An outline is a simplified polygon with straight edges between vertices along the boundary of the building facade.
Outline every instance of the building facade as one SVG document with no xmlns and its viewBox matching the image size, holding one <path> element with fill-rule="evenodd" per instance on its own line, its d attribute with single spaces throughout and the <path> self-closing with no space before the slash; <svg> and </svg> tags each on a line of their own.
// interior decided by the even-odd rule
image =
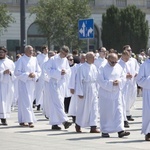
<svg viewBox="0 0 150 150">
<path fill-rule="evenodd" d="M 141 9 L 142 11 L 146 13 L 146 18 L 148 21 L 150 27 L 150 0 L 91 0 L 90 3 L 92 9 L 92 13 L 91 18 L 95 19 L 94 20 L 94 22 L 95 38 L 89 41 L 90 49 L 93 50 L 97 49 L 98 47 L 102 46 L 101 37 L 101 32 L 102 14 L 106 12 L 106 9 L 112 5 L 114 5 L 118 7 L 119 8 L 124 8 L 129 5 L 134 5 Z M 19 51 L 20 39 L 20 0 L 0 0 L 0 3 L 6 3 L 10 12 L 17 22 L 10 24 L 10 27 L 6 28 L 8 29 L 2 33 L 0 40 L 0 45 L 6 46 L 9 51 L 17 52 Z M 35 15 L 30 15 L 30 14 L 28 10 L 32 6 L 37 4 L 38 0 L 27 0 L 25 1 L 26 5 L 26 30 L 25 28 L 26 34 L 26 44 L 30 44 L 36 48 L 36 49 L 40 48 L 40 46 L 46 43 L 46 37 L 39 32 L 38 26 L 34 23 L 35 21 Z M 149 48 L 150 46 L 150 41 L 149 39 L 148 46 Z"/>
</svg>

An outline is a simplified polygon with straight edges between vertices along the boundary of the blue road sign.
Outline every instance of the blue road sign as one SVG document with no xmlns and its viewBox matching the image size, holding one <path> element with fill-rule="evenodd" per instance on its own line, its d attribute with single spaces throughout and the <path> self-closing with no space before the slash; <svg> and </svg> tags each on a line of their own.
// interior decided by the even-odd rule
<svg viewBox="0 0 150 150">
<path fill-rule="evenodd" d="M 79 20 L 78 23 L 78 34 L 80 39 L 83 39 L 94 38 L 94 20 L 92 19 L 82 19 L 84 20 Z"/>
</svg>

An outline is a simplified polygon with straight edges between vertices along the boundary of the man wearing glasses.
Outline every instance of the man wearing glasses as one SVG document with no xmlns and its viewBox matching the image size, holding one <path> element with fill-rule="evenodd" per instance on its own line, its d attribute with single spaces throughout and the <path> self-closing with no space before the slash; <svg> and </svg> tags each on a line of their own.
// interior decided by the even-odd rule
<svg viewBox="0 0 150 150">
<path fill-rule="evenodd" d="M 124 124 L 122 99 L 122 90 L 120 90 L 124 87 L 126 79 L 123 70 L 119 64 L 117 63 L 118 59 L 118 58 L 117 54 L 113 53 L 112 53 L 108 55 L 108 61 L 106 65 L 101 67 L 99 71 L 98 77 L 99 89 L 99 97 L 100 125 L 100 129 L 102 133 L 102 137 L 109 137 L 109 133 L 118 132 L 118 137 L 121 138 L 130 134 L 130 132 L 128 132 L 124 131 Z"/>
</svg>

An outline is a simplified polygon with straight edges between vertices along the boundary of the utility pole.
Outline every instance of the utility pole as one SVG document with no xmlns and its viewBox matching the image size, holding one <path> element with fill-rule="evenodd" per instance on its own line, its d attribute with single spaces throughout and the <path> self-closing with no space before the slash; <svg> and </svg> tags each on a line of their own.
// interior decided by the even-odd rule
<svg viewBox="0 0 150 150">
<path fill-rule="evenodd" d="M 24 51 L 25 43 L 26 45 L 25 38 L 25 0 L 20 0 L 20 35 L 21 39 L 20 46 L 20 52 L 23 53 Z"/>
</svg>

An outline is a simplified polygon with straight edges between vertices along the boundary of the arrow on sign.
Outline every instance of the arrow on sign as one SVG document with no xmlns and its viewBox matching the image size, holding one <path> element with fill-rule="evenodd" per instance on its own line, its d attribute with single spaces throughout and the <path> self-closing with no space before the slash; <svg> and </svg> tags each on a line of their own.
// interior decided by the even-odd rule
<svg viewBox="0 0 150 150">
<path fill-rule="evenodd" d="M 90 26 L 90 30 L 89 28 L 87 35 L 88 35 L 88 38 L 93 31 L 93 30 Z"/>
<path fill-rule="evenodd" d="M 85 35 L 85 27 L 86 27 L 84 22 L 83 21 L 82 28 L 78 31 L 82 34 L 83 34 L 84 37 Z"/>
</svg>

